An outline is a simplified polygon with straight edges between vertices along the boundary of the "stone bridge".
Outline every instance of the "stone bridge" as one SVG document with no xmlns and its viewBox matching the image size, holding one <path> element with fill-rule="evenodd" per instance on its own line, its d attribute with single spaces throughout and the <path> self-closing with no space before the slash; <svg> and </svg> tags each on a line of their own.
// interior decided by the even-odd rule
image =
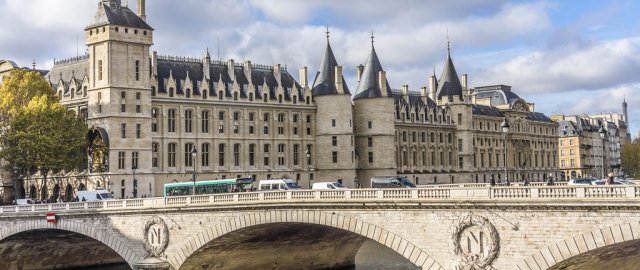
<svg viewBox="0 0 640 270">
<path fill-rule="evenodd" d="M 455 186 L 406 189 L 305 190 L 224 194 L 185 197 L 157 198 L 54 204 L 25 205 L 0 208 L 0 269 L 58 269 L 88 267 L 93 265 L 122 264 L 127 268 L 150 269 L 348 269 L 354 265 L 355 257 L 363 243 L 372 242 L 386 253 L 393 253 L 417 269 L 565 269 L 570 265 L 575 269 L 638 269 L 640 239 L 640 188 L 634 186 L 592 187 L 561 186 L 557 187 L 489 187 L 482 185 Z"/>
</svg>

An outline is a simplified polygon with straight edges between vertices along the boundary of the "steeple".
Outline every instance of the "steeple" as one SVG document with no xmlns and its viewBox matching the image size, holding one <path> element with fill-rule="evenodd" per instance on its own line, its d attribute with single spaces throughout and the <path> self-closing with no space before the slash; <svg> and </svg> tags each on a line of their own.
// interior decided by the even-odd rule
<svg viewBox="0 0 640 270">
<path fill-rule="evenodd" d="M 386 79 L 385 71 L 383 69 L 376 53 L 374 45 L 374 36 L 372 31 L 371 41 L 372 45 L 370 54 L 364 68 L 362 76 L 357 87 L 356 93 L 352 99 L 354 100 L 362 98 L 383 97 L 391 96 L 391 92 L 389 84 Z"/>
<path fill-rule="evenodd" d="M 84 29 L 86 30 L 107 25 L 113 25 L 138 28 L 148 30 L 152 30 L 154 29 L 145 22 L 146 16 L 143 11 L 140 11 L 140 7 L 144 7 L 144 3 L 139 3 L 139 11 L 142 14 L 137 14 L 132 11 L 126 6 L 121 6 L 121 0 L 100 0 L 99 2 L 97 11 L 91 24 Z"/>
<path fill-rule="evenodd" d="M 447 58 L 442 74 L 438 82 L 437 91 L 437 99 L 440 100 L 445 97 L 452 100 L 454 96 L 458 96 L 459 100 L 463 100 L 463 89 L 460 81 L 451 58 L 450 51 L 450 43 L 451 42 L 447 41 Z"/>
<path fill-rule="evenodd" d="M 313 96 L 337 94 L 350 94 L 346 83 L 342 74 L 342 69 L 338 64 L 332 51 L 329 40 L 329 30 L 327 26 L 326 36 L 327 40 L 325 52 L 320 64 L 319 70 L 315 78 L 312 89 Z M 335 86 L 341 82 L 341 86 L 337 87 Z"/>
</svg>

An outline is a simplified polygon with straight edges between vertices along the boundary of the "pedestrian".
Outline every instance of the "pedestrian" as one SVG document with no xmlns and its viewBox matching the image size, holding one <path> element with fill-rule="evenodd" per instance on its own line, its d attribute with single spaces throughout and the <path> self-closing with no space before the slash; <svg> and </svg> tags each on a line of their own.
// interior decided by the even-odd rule
<svg viewBox="0 0 640 270">
<path fill-rule="evenodd" d="M 493 176 L 491 176 L 490 182 L 490 186 L 495 186 L 496 184 L 495 180 Z"/>
<path fill-rule="evenodd" d="M 613 173 L 609 173 L 608 176 L 608 177 L 605 182 L 605 185 L 613 185 L 614 183 L 614 178 Z"/>
<path fill-rule="evenodd" d="M 549 186 L 553 186 L 554 184 L 553 179 L 553 175 L 554 174 L 550 173 L 548 178 L 547 181 L 546 185 Z"/>
<path fill-rule="evenodd" d="M 82 202 L 85 202 L 86 200 L 84 196 L 82 198 Z"/>
<path fill-rule="evenodd" d="M 525 178 L 523 181 L 523 186 L 529 186 L 529 181 Z"/>
<path fill-rule="evenodd" d="M 506 178 L 505 183 L 506 186 L 510 186 L 510 182 L 508 178 Z"/>
</svg>

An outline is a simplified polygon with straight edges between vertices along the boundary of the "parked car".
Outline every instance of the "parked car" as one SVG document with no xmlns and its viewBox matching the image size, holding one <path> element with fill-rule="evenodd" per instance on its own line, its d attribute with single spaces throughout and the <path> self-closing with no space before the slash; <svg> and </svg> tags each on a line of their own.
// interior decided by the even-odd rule
<svg viewBox="0 0 640 270">
<path fill-rule="evenodd" d="M 588 178 L 575 178 L 568 181 L 567 185 L 594 185 L 594 181 L 598 181 L 598 179 L 594 178 L 586 177 Z"/>
<path fill-rule="evenodd" d="M 269 190 L 281 190 L 300 189 L 300 188 L 294 180 L 290 179 L 270 179 L 268 180 L 261 180 L 259 181 L 258 190 L 262 191 Z"/>
<path fill-rule="evenodd" d="M 371 187 L 374 188 L 414 188 L 417 186 L 412 182 L 408 178 L 400 176 L 379 176 L 371 178 Z"/>
</svg>

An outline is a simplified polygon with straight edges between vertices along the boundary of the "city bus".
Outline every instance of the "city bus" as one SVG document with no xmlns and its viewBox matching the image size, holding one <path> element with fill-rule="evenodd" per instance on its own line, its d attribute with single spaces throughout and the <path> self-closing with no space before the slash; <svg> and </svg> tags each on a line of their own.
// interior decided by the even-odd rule
<svg viewBox="0 0 640 270">
<path fill-rule="evenodd" d="M 252 191 L 252 184 L 254 180 L 251 178 L 238 178 L 234 179 L 196 181 L 196 195 L 209 194 Z M 169 183 L 164 185 L 164 197 L 173 196 L 187 196 L 192 195 L 193 189 L 193 182 L 181 182 L 179 183 Z"/>
</svg>

